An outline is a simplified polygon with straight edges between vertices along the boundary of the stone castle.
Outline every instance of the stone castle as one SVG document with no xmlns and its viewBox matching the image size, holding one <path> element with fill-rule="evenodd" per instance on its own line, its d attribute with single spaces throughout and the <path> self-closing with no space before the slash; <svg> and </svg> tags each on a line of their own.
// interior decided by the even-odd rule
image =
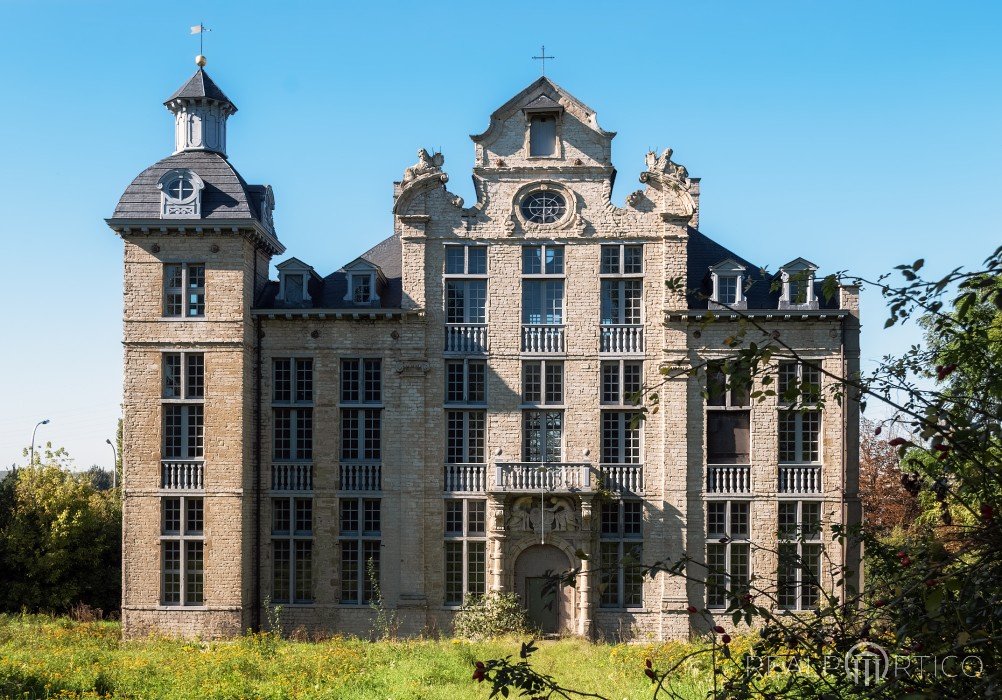
<svg viewBox="0 0 1002 700">
<path fill-rule="evenodd" d="M 227 121 L 238 109 L 201 67 L 165 104 L 175 118 L 175 153 L 147 168 L 127 187 L 107 224 L 124 241 L 124 633 L 223 637 L 265 624 L 267 604 L 282 605 L 283 628 L 367 635 L 373 627 L 376 590 L 404 634 L 447 632 L 464 601 L 490 591 L 513 592 L 542 632 L 629 638 L 685 638 L 695 630 L 687 605 L 721 611 L 751 578 L 772 583 L 774 607 L 810 611 L 843 566 L 857 570 L 858 554 L 821 535 L 823 524 L 858 521 L 858 406 L 852 399 L 794 409 L 776 395 L 761 402 L 719 386 L 719 365 L 735 352 L 724 342 L 745 318 L 781 337 L 797 354 L 773 358 L 776 384 L 831 388 L 835 378 L 858 373 L 858 291 L 845 286 L 831 299 L 822 294 L 813 263 L 798 257 L 771 275 L 699 230 L 699 181 L 672 159 L 672 150 L 647 154 L 638 189 L 614 204 L 611 139 L 592 109 L 543 76 L 492 112 L 487 130 L 474 136 L 476 201 L 469 205 L 449 192 L 442 154 L 421 152 L 394 187 L 392 235 L 330 274 L 289 256 L 275 229 L 273 188 L 246 183 L 225 152 Z M 667 575 L 643 576 L 642 564 L 685 555 L 707 566 L 707 583 Z M 574 584 L 549 590 L 546 574 L 574 569 Z M 643 412 L 656 392 L 660 410 Z"/>
</svg>

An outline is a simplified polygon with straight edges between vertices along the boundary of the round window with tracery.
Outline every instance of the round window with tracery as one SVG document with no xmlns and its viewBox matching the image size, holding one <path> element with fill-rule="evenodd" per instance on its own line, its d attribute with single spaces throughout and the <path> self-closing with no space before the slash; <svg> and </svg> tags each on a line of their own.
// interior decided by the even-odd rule
<svg viewBox="0 0 1002 700">
<path fill-rule="evenodd" d="M 521 212 L 527 222 L 546 224 L 558 222 L 564 215 L 566 211 L 566 201 L 560 193 L 552 191 L 540 190 L 526 195 L 521 203 Z"/>
<path fill-rule="evenodd" d="M 165 189 L 168 196 L 173 199 L 182 201 L 191 197 L 195 190 L 194 184 L 190 176 L 180 175 L 169 181 Z"/>
</svg>

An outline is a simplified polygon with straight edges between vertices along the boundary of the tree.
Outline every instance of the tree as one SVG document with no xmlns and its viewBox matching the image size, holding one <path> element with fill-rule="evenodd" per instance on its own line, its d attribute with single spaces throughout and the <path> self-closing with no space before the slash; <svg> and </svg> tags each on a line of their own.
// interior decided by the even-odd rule
<svg viewBox="0 0 1002 700">
<path fill-rule="evenodd" d="M 926 331 L 926 340 L 896 357 L 886 357 L 870 377 L 841 377 L 821 369 L 836 385 L 831 400 L 879 401 L 891 409 L 890 424 L 904 426 L 908 434 L 889 439 L 907 476 L 901 484 L 924 506 L 920 522 L 905 539 L 884 537 L 883 531 L 866 524 L 856 527 L 832 526 L 831 537 L 846 544 L 863 543 L 869 565 L 867 590 L 857 591 L 850 584 L 853 572 L 836 568 L 834 586 L 821 588 L 819 608 L 807 615 L 782 615 L 768 586 L 757 580 L 741 591 L 728 591 L 732 624 L 756 629 L 758 637 L 750 653 L 732 654 L 724 627 L 714 627 L 707 648 L 692 652 L 712 657 L 715 698 L 789 697 L 886 698 L 996 697 L 1002 690 L 1002 527 L 1002 246 L 974 270 L 955 269 L 939 279 L 922 277 L 923 259 L 894 268 L 903 280 L 892 283 L 890 272 L 873 281 L 840 274 L 826 278 L 821 288 L 830 296 L 844 279 L 878 288 L 889 305 L 885 327 L 918 319 Z M 734 355 L 724 368 L 728 388 L 748 390 L 748 377 L 767 376 L 771 357 L 779 350 L 800 359 L 798 353 L 740 309 L 727 308 L 742 318 L 742 329 L 725 342 Z M 512 664 L 507 658 L 476 662 L 473 679 L 491 684 L 492 698 L 518 690 L 543 697 L 604 697 L 562 687 L 554 678 L 536 673 L 529 660 L 533 649 L 523 645 L 520 662 Z M 646 564 L 645 574 L 679 576 L 706 583 L 706 566 L 684 553 L 679 558 Z M 672 695 L 669 684 L 676 667 L 658 669 L 649 661 L 642 671 L 655 683 L 654 696 Z M 855 672 L 862 666 L 884 670 L 881 678 Z M 886 467 L 890 460 L 880 445 L 870 445 Z M 690 607 L 689 614 L 709 618 L 708 611 Z M 706 373 L 705 365 L 686 369 L 689 374 Z M 793 387 L 793 393 L 806 397 L 805 387 Z"/>
<path fill-rule="evenodd" d="M 887 438 L 882 437 L 883 427 L 865 419 L 861 421 L 860 438 L 860 495 L 866 520 L 876 531 L 887 531 L 906 526 L 914 521 L 920 514 L 920 505 L 915 495 L 908 491 L 904 484 L 910 480 L 910 475 L 902 472 L 897 448 L 890 445 Z"/>
<path fill-rule="evenodd" d="M 48 448 L 46 463 L 21 468 L 0 483 L 0 610 L 64 611 L 79 601 L 105 610 L 116 609 L 119 604 L 121 588 L 121 506 L 115 491 L 97 491 L 88 474 L 75 474 L 61 468 L 56 460 L 67 457 L 65 451 Z"/>
</svg>

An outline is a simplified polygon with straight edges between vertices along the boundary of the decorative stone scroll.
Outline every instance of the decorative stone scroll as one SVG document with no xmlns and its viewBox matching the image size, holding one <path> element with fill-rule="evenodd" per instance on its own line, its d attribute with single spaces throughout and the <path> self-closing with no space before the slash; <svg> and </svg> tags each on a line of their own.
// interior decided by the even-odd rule
<svg viewBox="0 0 1002 700">
<path fill-rule="evenodd" d="M 422 148 L 418 150 L 418 162 L 414 165 L 405 169 L 402 184 L 407 184 L 421 176 L 432 173 L 441 173 L 444 162 L 444 157 L 442 153 L 429 154 L 426 149 Z"/>
</svg>

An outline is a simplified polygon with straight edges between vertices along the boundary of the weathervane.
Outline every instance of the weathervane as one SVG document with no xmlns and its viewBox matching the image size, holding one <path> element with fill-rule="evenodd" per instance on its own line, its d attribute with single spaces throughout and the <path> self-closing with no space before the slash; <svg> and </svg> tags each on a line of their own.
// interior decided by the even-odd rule
<svg viewBox="0 0 1002 700">
<path fill-rule="evenodd" d="M 203 22 L 198 25 L 191 26 L 191 35 L 199 34 L 199 54 L 196 58 L 196 63 L 199 67 L 203 67 L 206 63 L 206 59 L 203 53 L 203 38 L 205 32 L 212 31 L 205 26 Z"/>
<path fill-rule="evenodd" d="M 545 52 L 545 45 L 541 45 L 541 54 L 538 56 L 532 56 L 533 60 L 541 60 L 541 74 L 545 76 L 545 61 L 548 59 L 554 60 L 556 58 L 552 56 L 547 56 Z"/>
</svg>

